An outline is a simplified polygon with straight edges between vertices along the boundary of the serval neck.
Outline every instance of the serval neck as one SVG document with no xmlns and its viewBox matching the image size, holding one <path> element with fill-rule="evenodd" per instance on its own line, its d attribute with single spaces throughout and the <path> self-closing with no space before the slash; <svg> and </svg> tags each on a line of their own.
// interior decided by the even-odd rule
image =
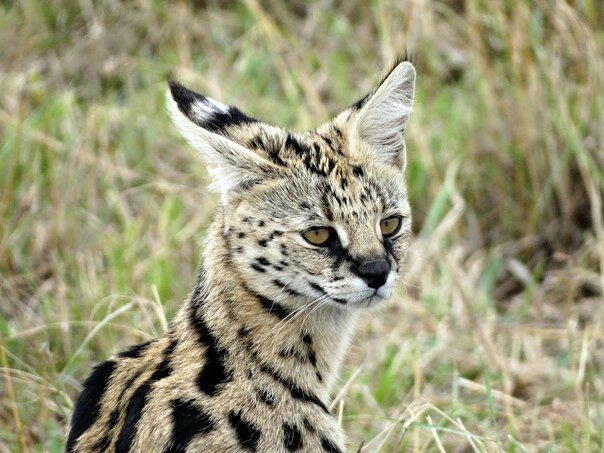
<svg viewBox="0 0 604 453">
<path fill-rule="evenodd" d="M 179 315 L 177 322 L 196 316 L 202 320 L 223 348 L 237 348 L 239 355 L 243 350 L 252 362 L 265 364 L 284 377 L 288 377 L 304 388 L 310 388 L 325 402 L 335 380 L 357 317 L 355 312 L 328 305 L 315 304 L 304 309 L 292 310 L 251 290 L 233 264 L 228 247 L 228 235 L 224 234 L 221 209 L 208 232 L 200 276 L 193 294 Z M 288 296 L 288 306 L 307 306 L 313 301 L 303 296 Z"/>
</svg>

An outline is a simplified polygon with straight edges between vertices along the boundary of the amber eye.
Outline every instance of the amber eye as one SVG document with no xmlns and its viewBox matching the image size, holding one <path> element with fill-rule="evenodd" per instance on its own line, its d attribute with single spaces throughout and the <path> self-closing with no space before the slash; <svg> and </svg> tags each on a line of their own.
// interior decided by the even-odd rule
<svg viewBox="0 0 604 453">
<path fill-rule="evenodd" d="M 302 235 L 306 241 L 313 245 L 321 246 L 327 244 L 332 234 L 332 229 L 325 227 L 314 227 L 302 232 Z"/>
<path fill-rule="evenodd" d="M 399 231 L 401 224 L 401 216 L 392 216 L 384 219 L 380 222 L 380 227 L 383 237 L 389 237 L 395 234 Z"/>
</svg>

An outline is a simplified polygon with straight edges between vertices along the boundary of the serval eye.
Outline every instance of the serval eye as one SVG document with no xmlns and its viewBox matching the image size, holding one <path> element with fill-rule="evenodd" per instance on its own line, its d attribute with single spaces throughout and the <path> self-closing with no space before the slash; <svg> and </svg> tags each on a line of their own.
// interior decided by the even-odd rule
<svg viewBox="0 0 604 453">
<path fill-rule="evenodd" d="M 326 246 L 332 236 L 332 229 L 325 227 L 314 227 L 302 232 L 303 238 L 308 242 L 313 245 L 320 246 Z"/>
<path fill-rule="evenodd" d="M 380 227 L 382 234 L 384 238 L 390 237 L 397 233 L 401 226 L 401 216 L 392 216 L 384 219 L 380 222 Z"/>
</svg>

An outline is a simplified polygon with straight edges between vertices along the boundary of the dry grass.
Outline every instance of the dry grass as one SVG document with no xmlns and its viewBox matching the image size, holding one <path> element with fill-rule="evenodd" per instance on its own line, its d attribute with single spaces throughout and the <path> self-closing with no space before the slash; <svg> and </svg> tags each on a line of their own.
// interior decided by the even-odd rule
<svg viewBox="0 0 604 453">
<path fill-rule="evenodd" d="M 562 0 L 540 1 L 315 1 L 310 8 L 297 1 L 151 1 L 26 0 L 0 3 L 0 398 L 0 451 L 61 451 L 66 419 L 90 365 L 127 345 L 160 333 L 190 289 L 198 262 L 199 244 L 216 202 L 206 191 L 204 170 L 170 126 L 163 104 L 165 81 L 171 74 L 194 87 L 267 120 L 298 128 L 311 128 L 367 91 L 394 56 L 406 47 L 414 56 L 419 73 L 417 106 L 409 138 L 409 183 L 416 221 L 416 238 L 404 285 L 393 304 L 366 319 L 353 345 L 334 408 L 341 416 L 355 448 L 363 442 L 365 451 L 604 451 L 604 233 L 602 203 L 604 188 L 604 12 L 597 0 L 585 0 L 575 7 Z"/>
</svg>

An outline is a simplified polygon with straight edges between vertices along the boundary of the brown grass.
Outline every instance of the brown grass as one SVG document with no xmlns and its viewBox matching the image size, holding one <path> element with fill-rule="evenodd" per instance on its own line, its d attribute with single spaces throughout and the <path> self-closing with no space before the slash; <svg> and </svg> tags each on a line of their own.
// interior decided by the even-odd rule
<svg viewBox="0 0 604 453">
<path fill-rule="evenodd" d="M 166 78 L 173 76 L 204 92 L 274 123 L 310 129 L 365 93 L 396 54 L 407 48 L 419 72 L 416 109 L 409 132 L 409 187 L 416 218 L 416 239 L 404 284 L 392 305 L 365 319 L 350 354 L 334 411 L 340 415 L 355 448 L 364 442 L 364 451 L 602 451 L 604 447 L 604 233 L 602 199 L 604 184 L 604 16 L 599 2 L 535 1 L 318 1 L 311 3 L 250 0 L 196 2 L 26 0 L 0 3 L 0 360 L 0 451 L 61 451 L 66 420 L 83 379 L 93 364 L 125 346 L 160 333 L 191 288 L 198 262 L 199 244 L 217 201 L 207 193 L 203 167 L 171 128 L 163 104 Z"/>
</svg>

